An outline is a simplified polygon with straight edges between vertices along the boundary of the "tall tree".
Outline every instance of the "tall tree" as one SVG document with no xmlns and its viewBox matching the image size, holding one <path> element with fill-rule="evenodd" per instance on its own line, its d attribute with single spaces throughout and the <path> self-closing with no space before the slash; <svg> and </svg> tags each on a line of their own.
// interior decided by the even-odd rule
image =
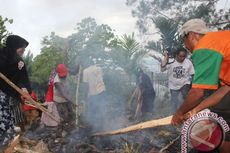
<svg viewBox="0 0 230 153">
<path fill-rule="evenodd" d="M 68 37 L 69 42 L 70 60 L 70 65 L 74 65 L 74 63 L 77 57 L 79 58 L 77 59 L 82 59 L 86 62 L 89 60 L 96 59 L 100 59 L 103 61 L 107 59 L 108 59 L 108 54 L 105 49 L 109 47 L 111 42 L 115 39 L 113 32 L 113 30 L 107 25 L 101 24 L 103 25 L 97 25 L 97 24 L 94 18 L 89 17 L 84 19 L 79 23 L 78 22 L 76 29 L 76 33 L 75 33 Z"/>
<path fill-rule="evenodd" d="M 160 33 L 162 45 L 168 47 L 176 46 L 180 45 L 180 43 L 177 36 L 178 36 L 177 32 L 182 23 L 189 19 L 194 18 L 200 18 L 204 19 L 208 23 L 213 25 L 220 21 L 225 20 L 229 21 L 229 11 L 225 11 L 225 13 L 221 13 L 221 11 L 216 11 L 216 4 L 219 0 L 127 0 L 126 3 L 129 6 L 133 8 L 132 13 L 134 17 L 137 17 L 137 23 L 139 30 L 142 34 L 150 33 L 151 35 L 153 27 L 157 28 L 159 33 Z M 227 28 L 223 25 L 214 25 L 217 27 Z"/>
<path fill-rule="evenodd" d="M 27 67 L 27 69 L 29 77 L 33 76 L 32 75 L 32 67 L 33 59 L 33 55 L 30 50 L 29 50 L 26 55 L 23 56 L 24 61 Z"/>
<path fill-rule="evenodd" d="M 50 33 L 52 34 L 48 37 L 49 36 L 44 37 L 42 42 L 43 48 L 41 49 L 41 53 L 35 57 L 33 62 L 32 65 L 32 75 L 31 80 L 39 85 L 43 85 L 47 83 L 50 72 L 60 63 L 65 63 L 65 48 L 64 44 L 65 44 L 64 38 L 58 37 L 60 36 L 55 35 L 55 33 Z"/>
<path fill-rule="evenodd" d="M 75 61 L 77 58 L 83 61 L 92 60 L 92 58 L 97 58 L 106 59 L 107 57 L 106 47 L 108 47 L 111 40 L 113 39 L 114 35 L 111 28 L 107 25 L 97 25 L 95 19 L 91 18 L 87 18 L 78 23 L 77 22 L 76 32 L 66 38 L 61 37 L 52 32 L 50 36 L 45 36 L 42 41 L 43 49 L 42 47 L 40 55 L 35 57 L 32 66 L 32 81 L 40 85 L 45 85 L 48 79 L 49 75 L 51 71 L 56 65 L 60 63 L 65 63 L 72 71 L 75 65 Z"/>
<path fill-rule="evenodd" d="M 6 24 L 9 24 L 7 23 L 12 24 L 13 22 L 13 20 L 12 19 L 4 18 L 0 15 L 0 47 L 3 47 L 4 43 L 4 42 L 6 38 L 9 34 L 9 33 L 6 27 Z"/>
<path fill-rule="evenodd" d="M 130 35 L 125 34 L 120 38 L 118 38 L 118 40 L 117 47 L 115 47 L 111 50 L 111 54 L 112 58 L 116 65 L 117 65 L 124 69 L 126 73 L 130 76 L 135 72 L 135 68 L 137 67 L 138 63 L 138 58 L 146 52 L 142 49 L 141 48 L 140 44 L 138 43 L 134 36 L 134 32 Z"/>
</svg>

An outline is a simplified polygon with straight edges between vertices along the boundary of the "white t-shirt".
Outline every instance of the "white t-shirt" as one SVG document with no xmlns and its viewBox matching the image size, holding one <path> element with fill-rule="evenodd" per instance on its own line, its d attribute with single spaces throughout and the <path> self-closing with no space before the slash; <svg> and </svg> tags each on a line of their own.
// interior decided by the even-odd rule
<svg viewBox="0 0 230 153">
<path fill-rule="evenodd" d="M 190 76 L 194 74 L 194 68 L 192 63 L 189 59 L 185 59 L 182 63 L 180 63 L 175 60 L 172 64 L 168 64 L 166 67 L 167 71 L 168 69 L 168 74 L 169 88 L 174 90 L 178 90 L 185 85 L 191 83 Z"/>
<path fill-rule="evenodd" d="M 103 76 L 102 69 L 96 65 L 93 65 L 89 67 L 85 69 L 84 68 L 83 75 L 83 82 L 85 82 L 89 84 L 89 90 L 88 95 L 90 96 L 99 94 L 104 91 L 105 91 L 105 86 L 103 80 Z"/>
</svg>

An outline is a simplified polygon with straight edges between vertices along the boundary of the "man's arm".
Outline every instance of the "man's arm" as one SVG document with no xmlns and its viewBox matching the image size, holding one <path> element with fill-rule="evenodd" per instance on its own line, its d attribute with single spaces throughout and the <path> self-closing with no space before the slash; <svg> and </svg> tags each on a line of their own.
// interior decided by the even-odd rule
<svg viewBox="0 0 230 153">
<path fill-rule="evenodd" d="M 172 124 L 175 125 L 180 124 L 184 119 L 184 117 L 183 117 L 185 113 L 186 113 L 198 105 L 201 101 L 204 95 L 204 89 L 195 88 L 191 88 L 184 102 L 177 111 L 174 115 L 172 119 Z"/>
<path fill-rule="evenodd" d="M 72 100 L 67 92 L 67 91 L 63 85 L 59 82 L 55 82 L 57 83 L 54 83 L 54 85 L 63 97 L 67 100 L 71 102 L 72 102 Z"/>
<path fill-rule="evenodd" d="M 148 55 L 152 57 L 155 59 L 160 63 L 161 71 L 162 72 L 166 71 L 167 69 L 167 67 L 166 67 L 169 57 L 166 51 L 164 54 L 164 56 L 163 61 L 161 58 L 154 56 L 156 55 L 150 54 Z"/>
<path fill-rule="evenodd" d="M 217 105 L 226 94 L 230 92 L 230 87 L 228 86 L 223 86 L 219 89 L 213 94 L 204 100 L 202 102 L 186 115 L 186 117 L 190 117 L 196 114 L 200 111 L 207 108 Z"/>
<path fill-rule="evenodd" d="M 161 72 L 163 72 L 167 70 L 167 65 L 169 58 L 167 51 L 165 54 L 164 52 L 164 58 L 161 62 L 160 66 L 161 68 Z"/>
</svg>

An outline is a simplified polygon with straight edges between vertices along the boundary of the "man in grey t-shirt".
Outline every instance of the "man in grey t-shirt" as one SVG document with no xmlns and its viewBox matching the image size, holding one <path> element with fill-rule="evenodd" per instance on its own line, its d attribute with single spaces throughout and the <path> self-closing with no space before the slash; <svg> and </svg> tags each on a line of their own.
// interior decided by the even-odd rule
<svg viewBox="0 0 230 153">
<path fill-rule="evenodd" d="M 66 84 L 66 80 L 68 76 L 68 71 L 67 67 L 63 64 L 59 64 L 56 68 L 56 71 L 57 73 L 54 79 L 54 90 L 53 99 L 57 107 L 58 112 L 60 117 L 65 121 L 63 122 L 68 122 L 72 120 L 73 118 L 73 112 L 71 104 L 72 100 L 67 89 Z"/>
</svg>

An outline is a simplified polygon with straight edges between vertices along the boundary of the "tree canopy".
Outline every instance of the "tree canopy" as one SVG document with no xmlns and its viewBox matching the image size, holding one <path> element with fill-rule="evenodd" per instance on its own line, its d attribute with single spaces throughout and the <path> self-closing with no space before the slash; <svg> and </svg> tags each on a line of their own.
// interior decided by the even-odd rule
<svg viewBox="0 0 230 153">
<path fill-rule="evenodd" d="M 3 18 L 0 14 L 0 47 L 3 47 L 4 43 L 4 42 L 6 38 L 9 34 L 9 32 L 6 27 L 6 24 L 12 24 L 13 23 L 13 19 Z"/>
<path fill-rule="evenodd" d="M 123 37 L 119 38 L 115 36 L 114 31 L 109 26 L 104 24 L 98 25 L 94 18 L 89 17 L 84 19 L 76 25 L 75 32 L 65 38 L 59 36 L 52 32 L 50 36 L 45 36 L 42 41 L 42 46 L 41 53 L 34 58 L 32 65 L 32 81 L 38 84 L 46 84 L 50 73 L 53 68 L 59 63 L 64 63 L 72 70 L 76 69 L 76 64 L 82 63 L 86 64 L 90 62 L 95 62 L 102 65 L 104 67 L 110 67 L 112 62 L 115 67 L 123 68 L 127 73 L 132 74 L 131 70 L 135 61 L 138 52 L 140 48 L 139 43 L 135 39 L 133 34 L 129 36 L 125 34 Z"/>
<path fill-rule="evenodd" d="M 218 0 L 127 0 L 126 3 L 128 6 L 132 7 L 132 15 L 138 19 L 137 24 L 139 31 L 143 34 L 160 34 L 161 39 L 160 41 L 162 46 L 167 47 L 177 47 L 181 45 L 181 42 L 179 41 L 177 32 L 181 25 L 186 21 L 193 18 L 201 18 L 207 22 L 210 26 L 218 28 L 225 28 L 225 29 L 229 28 L 229 23 L 223 24 L 218 24 L 219 22 L 224 21 L 230 21 L 230 10 L 217 10 L 216 7 Z M 148 48 L 156 48 L 157 42 L 149 42 Z M 153 27 L 158 28 L 157 33 L 153 33 Z M 163 47 L 159 48 L 162 49 Z"/>
</svg>

